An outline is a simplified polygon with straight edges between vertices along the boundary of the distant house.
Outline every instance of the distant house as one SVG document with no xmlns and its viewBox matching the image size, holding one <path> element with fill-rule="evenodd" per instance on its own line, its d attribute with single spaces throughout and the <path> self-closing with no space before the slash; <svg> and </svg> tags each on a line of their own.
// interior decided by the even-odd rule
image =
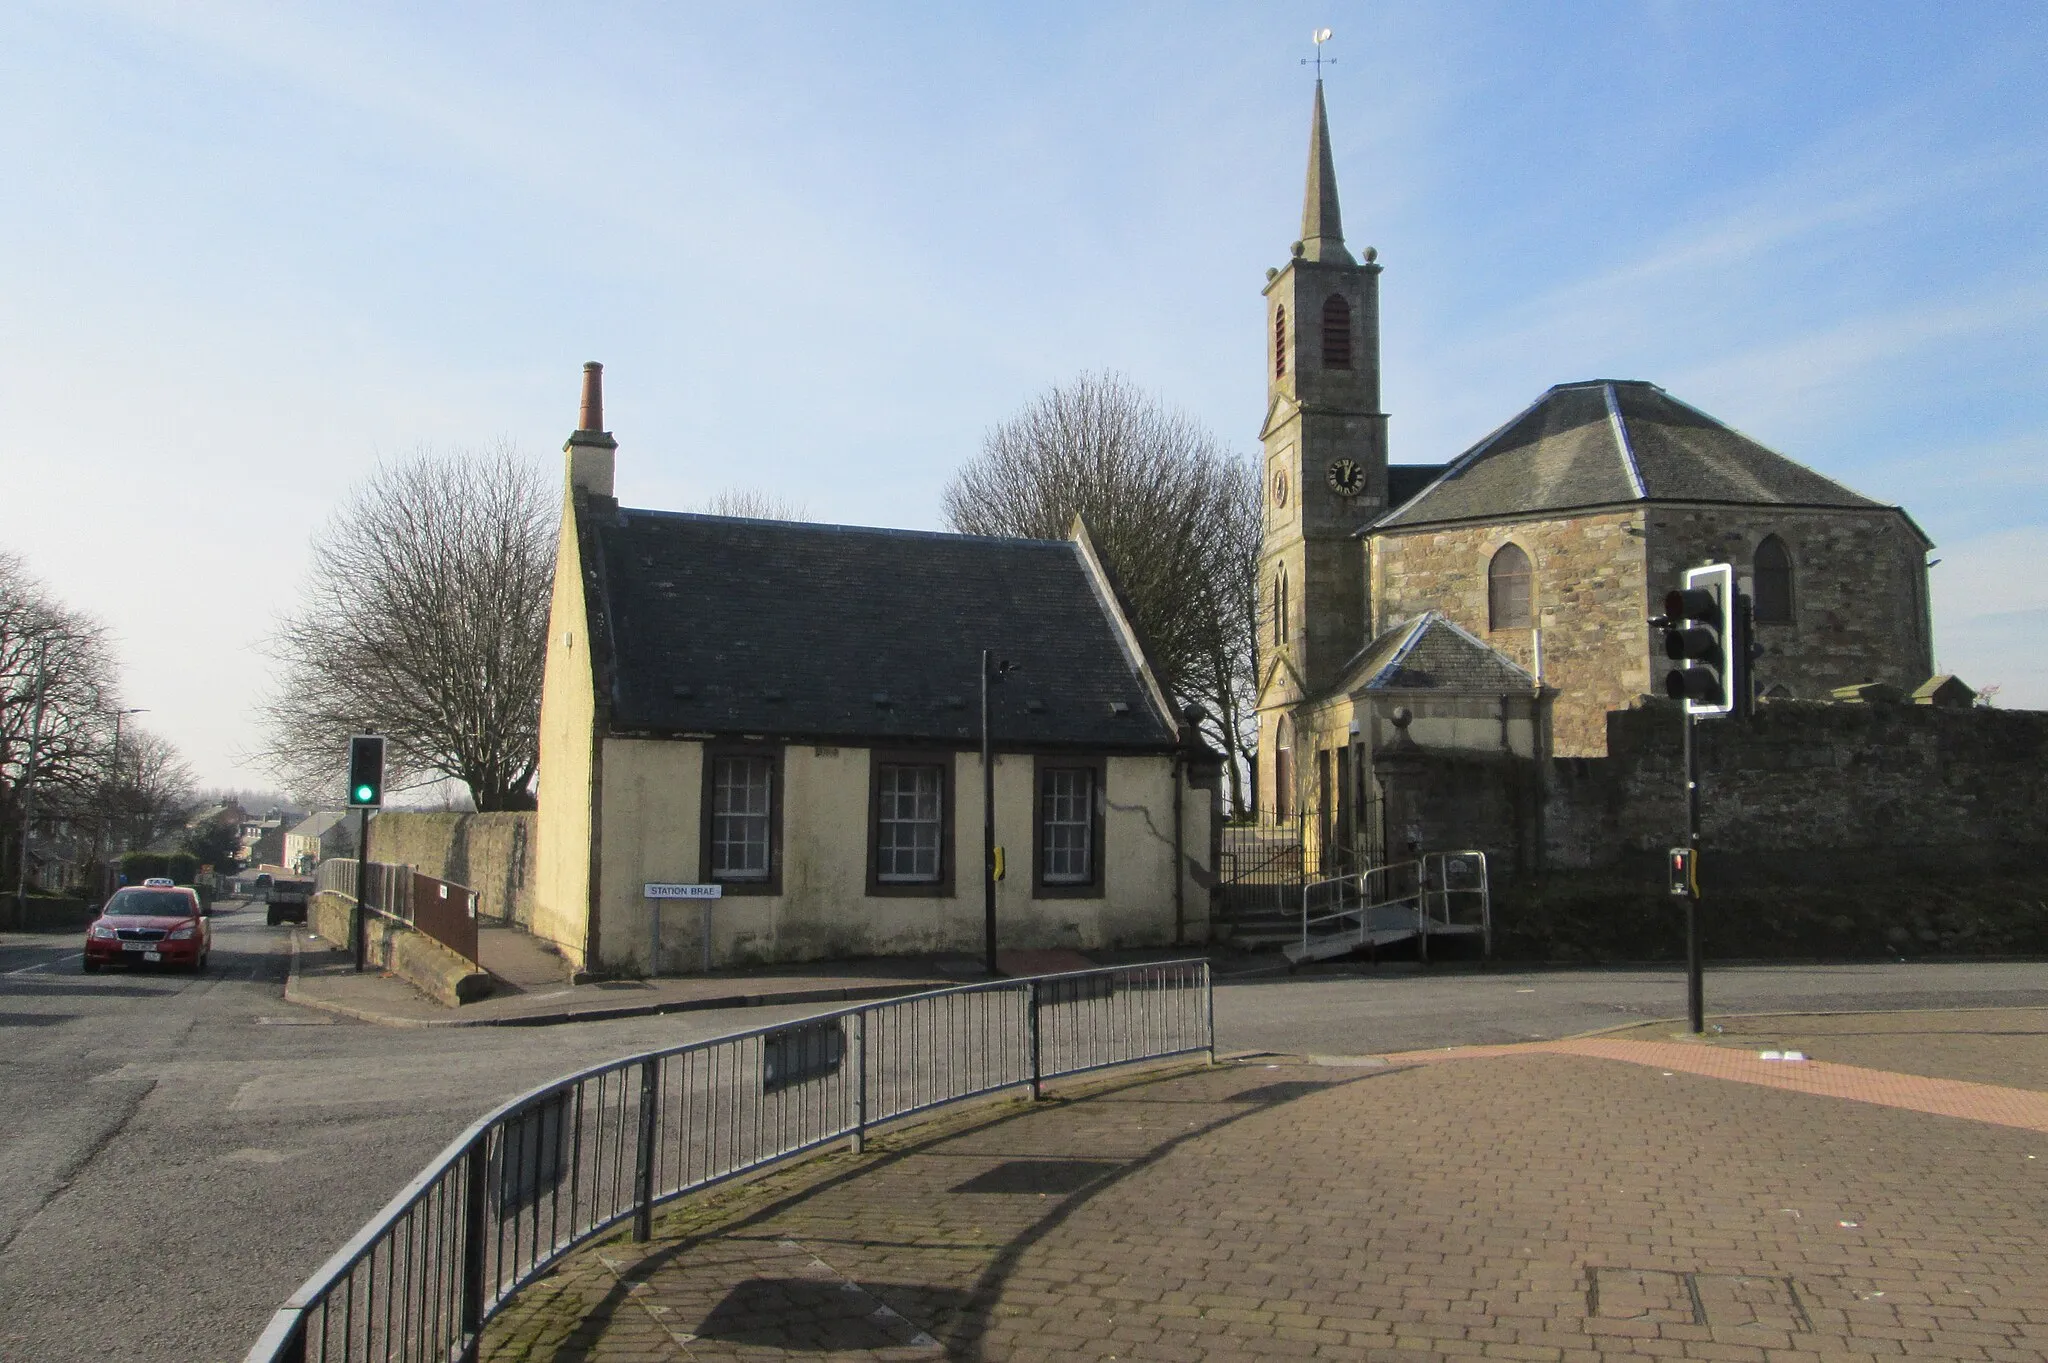
<svg viewBox="0 0 2048 1363">
<path fill-rule="evenodd" d="M 629 974 L 748 962 L 976 948 L 983 942 L 983 776 L 979 750 L 982 650 L 1018 666 L 991 691 L 997 841 L 1007 856 L 996 912 L 1003 947 L 1160 945 L 1205 939 L 1219 763 L 1170 704 L 1083 527 L 1066 541 L 1034 541 L 719 517 L 623 508 L 613 496 L 614 440 L 602 430 L 598 366 L 586 367 L 583 420 L 567 444 L 568 487 L 558 551 L 542 705 L 534 931 L 592 970 Z M 656 945 L 649 883 L 718 886 L 722 899 L 669 905 Z"/>
<path fill-rule="evenodd" d="M 283 835 L 281 865 L 294 872 L 308 873 L 324 860 L 356 855 L 356 818 L 351 810 L 316 811 L 295 824 Z"/>
</svg>

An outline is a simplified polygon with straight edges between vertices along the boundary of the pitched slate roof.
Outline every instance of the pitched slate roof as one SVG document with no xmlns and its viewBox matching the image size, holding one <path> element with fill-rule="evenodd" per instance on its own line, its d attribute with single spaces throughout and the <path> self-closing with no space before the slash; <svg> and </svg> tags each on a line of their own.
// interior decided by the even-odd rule
<svg viewBox="0 0 2048 1363">
<path fill-rule="evenodd" d="M 612 730 L 950 742 L 978 741 L 980 650 L 990 649 L 1019 668 L 991 690 L 992 727 L 999 743 L 1161 749 L 1175 742 L 1175 726 L 1154 697 L 1080 544 L 785 522 L 627 509 L 592 509 L 584 533 L 595 541 L 600 576 L 592 614 L 602 613 L 610 640 Z"/>
<path fill-rule="evenodd" d="M 1396 509 L 1431 485 L 1444 473 L 1448 466 L 1444 464 L 1406 465 L 1389 464 L 1387 469 L 1388 479 L 1388 495 L 1387 504 L 1390 509 Z"/>
<path fill-rule="evenodd" d="M 1487 694 L 1531 690 L 1536 683 L 1532 675 L 1506 656 L 1433 609 L 1387 629 L 1342 670 L 1343 680 L 1336 689 L 1348 693 L 1364 690 L 1430 689 Z"/>
<path fill-rule="evenodd" d="M 1433 485 L 1377 522 L 1378 529 L 1635 502 L 1670 501 L 1879 509 L 1881 505 L 1775 452 L 1645 382 L 1601 380 L 1554 386 L 1522 413 L 1459 457 Z"/>
<path fill-rule="evenodd" d="M 321 838 L 331 829 L 347 820 L 350 814 L 347 810 L 316 811 L 287 829 L 286 834 L 312 838 Z"/>
</svg>

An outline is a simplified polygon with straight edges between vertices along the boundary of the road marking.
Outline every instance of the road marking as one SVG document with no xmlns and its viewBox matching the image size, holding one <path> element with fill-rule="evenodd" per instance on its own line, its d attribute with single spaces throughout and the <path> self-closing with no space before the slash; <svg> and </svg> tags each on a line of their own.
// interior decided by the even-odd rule
<svg viewBox="0 0 2048 1363">
<path fill-rule="evenodd" d="M 81 959 L 84 954 L 82 950 L 53 960 L 36 965 L 6 972 L 6 977 L 16 977 L 39 971 L 50 969 L 66 962 Z"/>
</svg>

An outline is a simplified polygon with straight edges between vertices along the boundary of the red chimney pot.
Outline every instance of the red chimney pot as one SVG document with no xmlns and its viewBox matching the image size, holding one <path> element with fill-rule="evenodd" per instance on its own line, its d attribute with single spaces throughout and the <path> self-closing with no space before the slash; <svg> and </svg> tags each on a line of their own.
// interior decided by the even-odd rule
<svg viewBox="0 0 2048 1363">
<path fill-rule="evenodd" d="M 578 429 L 582 431 L 599 432 L 603 431 L 602 364 L 597 362 L 585 362 Z"/>
</svg>

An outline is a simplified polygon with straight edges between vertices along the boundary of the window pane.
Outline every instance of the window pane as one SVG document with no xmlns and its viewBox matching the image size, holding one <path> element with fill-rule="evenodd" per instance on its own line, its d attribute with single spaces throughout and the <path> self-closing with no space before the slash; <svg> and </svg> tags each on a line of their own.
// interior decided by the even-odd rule
<svg viewBox="0 0 2048 1363">
<path fill-rule="evenodd" d="M 711 864 L 713 878 L 723 880 L 765 880 L 769 878 L 771 805 L 770 800 L 771 758 L 752 756 L 714 758 L 712 799 Z"/>
<path fill-rule="evenodd" d="M 935 882 L 939 879 L 942 824 L 942 768 L 935 766 L 881 765 L 877 779 L 877 879 L 887 882 Z"/>
<path fill-rule="evenodd" d="M 1094 770 L 1085 768 L 1045 770 L 1041 797 L 1042 839 L 1042 879 L 1049 884 L 1089 883 L 1093 877 L 1093 833 Z"/>
<path fill-rule="evenodd" d="M 1757 623 L 1790 624 L 1793 618 L 1792 567 L 1790 555 L 1783 542 L 1774 534 L 1762 540 L 1754 556 L 1753 618 Z"/>
<path fill-rule="evenodd" d="M 1533 622 L 1531 599 L 1531 566 L 1526 554 L 1515 544 L 1505 545 L 1489 563 L 1489 626 L 1494 629 L 1529 627 Z"/>
</svg>

